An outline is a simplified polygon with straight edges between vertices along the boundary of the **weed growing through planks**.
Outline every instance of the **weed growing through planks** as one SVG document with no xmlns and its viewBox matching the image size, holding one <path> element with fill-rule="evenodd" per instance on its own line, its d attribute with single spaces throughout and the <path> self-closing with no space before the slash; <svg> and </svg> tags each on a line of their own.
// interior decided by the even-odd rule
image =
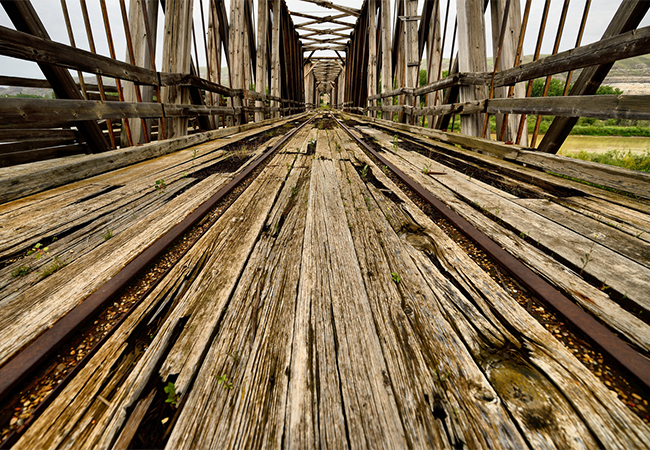
<svg viewBox="0 0 650 450">
<path fill-rule="evenodd" d="M 385 164 L 383 167 L 382 165 L 382 170 L 384 174 L 388 175 L 389 171 L 388 167 Z"/>
<path fill-rule="evenodd" d="M 438 381 L 443 382 L 450 377 L 451 373 L 452 372 L 447 371 L 443 372 L 438 372 L 438 370 L 436 369 L 434 369 L 434 375 L 435 377 Z"/>
<path fill-rule="evenodd" d="M 337 143 L 336 146 L 336 151 L 340 153 L 342 150 L 342 149 L 339 143 Z"/>
<path fill-rule="evenodd" d="M 394 272 L 392 272 L 391 275 L 393 281 L 397 284 L 399 284 L 401 282 L 401 278 L 398 273 Z"/>
<path fill-rule="evenodd" d="M 594 241 L 591 246 L 588 252 L 584 254 L 584 259 L 582 256 L 580 259 L 583 264 L 579 274 L 582 275 L 583 272 L 589 263 L 589 262 L 593 261 L 593 259 L 591 255 L 596 242 Z M 597 233 L 594 237 L 596 238 L 598 237 Z"/>
<path fill-rule="evenodd" d="M 236 364 L 239 362 L 240 358 L 240 356 L 236 350 L 235 352 L 231 353 L 227 353 L 227 357 L 228 356 L 233 359 L 234 363 Z"/>
<path fill-rule="evenodd" d="M 392 146 L 394 150 L 397 150 L 399 147 L 399 139 L 398 135 L 394 135 Z"/>
<path fill-rule="evenodd" d="M 425 164 L 422 169 L 422 173 L 426 175 L 428 175 L 430 172 L 430 164 Z"/>
<path fill-rule="evenodd" d="M 14 278 L 24 276 L 28 274 L 31 270 L 32 269 L 28 266 L 21 266 L 16 269 L 12 271 L 12 275 Z"/>
<path fill-rule="evenodd" d="M 54 256 L 52 262 L 45 266 L 44 270 L 40 273 L 41 277 L 45 278 L 51 275 L 66 265 L 58 256 Z M 28 251 L 27 255 L 32 257 L 33 260 L 39 260 L 45 256 L 49 256 L 49 247 L 43 247 L 41 243 L 37 243 L 32 249 Z M 22 266 L 11 273 L 14 276 L 24 276 L 32 270 L 27 266 Z"/>
<path fill-rule="evenodd" d="M 641 231 L 637 234 L 634 236 L 637 238 L 639 238 L 647 231 L 643 230 Z"/>
<path fill-rule="evenodd" d="M 520 234 L 521 239 L 524 239 L 525 240 L 528 235 L 528 233 L 522 232 Z"/>
<path fill-rule="evenodd" d="M 107 228 L 105 233 L 102 236 L 105 242 L 106 241 L 110 239 L 114 236 L 113 231 L 109 228 Z"/>
<path fill-rule="evenodd" d="M 156 180 L 155 184 L 155 188 L 158 192 L 159 195 L 164 194 L 166 187 L 167 187 L 165 183 L 164 179 L 159 179 L 161 180 Z"/>
<path fill-rule="evenodd" d="M 193 176 L 195 172 L 194 166 L 195 164 L 195 160 L 198 154 L 198 149 L 195 148 L 193 151 L 192 162 L 192 172 Z"/>
<path fill-rule="evenodd" d="M 370 167 L 366 164 L 363 168 L 361 172 L 361 178 L 365 181 L 366 181 L 368 173 L 369 168 Z"/>
<path fill-rule="evenodd" d="M 222 375 L 217 377 L 218 383 L 218 385 L 223 384 L 223 387 L 227 389 L 232 389 L 233 385 L 232 382 L 229 381 L 227 376 L 226 375 Z"/>
<path fill-rule="evenodd" d="M 173 382 L 169 382 L 165 388 L 164 386 L 164 391 L 167 395 L 167 397 L 164 403 L 168 403 L 174 408 L 178 405 L 179 397 L 175 390 L 175 385 Z"/>
<path fill-rule="evenodd" d="M 48 277 L 62 268 L 67 264 L 61 260 L 58 256 L 54 256 L 53 260 L 50 264 L 46 265 L 41 275 L 44 278 Z"/>
<path fill-rule="evenodd" d="M 370 198 L 366 197 L 364 197 L 364 200 L 368 211 L 372 210 L 371 209 L 370 204 Z"/>
<path fill-rule="evenodd" d="M 41 257 L 49 255 L 49 247 L 43 247 L 41 243 L 37 243 L 32 249 L 28 251 L 27 256 L 36 255 L 32 257 L 36 260 L 39 260 Z"/>
</svg>

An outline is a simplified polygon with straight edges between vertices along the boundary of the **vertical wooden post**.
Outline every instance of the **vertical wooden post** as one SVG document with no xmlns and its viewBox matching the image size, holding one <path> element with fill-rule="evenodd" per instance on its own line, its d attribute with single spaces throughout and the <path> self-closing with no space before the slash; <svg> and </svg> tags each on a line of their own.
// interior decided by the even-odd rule
<svg viewBox="0 0 650 450">
<path fill-rule="evenodd" d="M 483 0 L 458 0 L 457 5 L 458 34 L 459 46 L 458 58 L 460 72 L 483 72 L 487 71 L 484 13 L 484 5 Z M 461 132 L 467 135 L 479 137 L 482 133 L 484 114 L 472 114 L 470 115 L 461 115 Z M 461 86 L 460 91 L 460 102 L 467 102 L 487 98 L 487 89 L 483 86 Z"/>
<path fill-rule="evenodd" d="M 441 26 L 439 10 L 440 11 L 439 0 L 435 0 L 431 12 L 427 40 L 427 83 L 431 83 L 439 79 L 441 60 Z M 429 106 L 434 106 L 439 103 L 442 92 L 437 91 L 432 93 L 427 94 L 426 104 Z M 427 118 L 429 127 L 433 129 L 435 116 L 431 115 Z"/>
<path fill-rule="evenodd" d="M 409 88 L 415 88 L 418 86 L 419 74 L 419 68 L 420 64 L 418 46 L 418 23 L 416 19 L 417 14 L 418 0 L 405 0 L 405 5 L 404 9 L 406 17 L 404 26 L 406 31 L 405 36 L 404 48 L 405 54 L 405 86 Z M 405 104 L 409 107 L 414 107 L 416 102 L 412 93 L 405 96 Z M 413 124 L 413 116 L 410 112 L 405 115 L 406 123 Z"/>
<path fill-rule="evenodd" d="M 521 9 L 519 1 L 511 1 L 510 8 L 507 18 L 506 30 L 500 54 L 498 72 L 513 67 L 516 55 L 521 25 Z M 496 56 L 499 43 L 501 26 L 504 13 L 506 0 L 491 0 L 491 7 L 492 37 L 493 53 Z M 509 115 L 506 128 L 506 132 L 503 138 L 506 141 L 515 141 L 517 133 L 520 115 Z M 507 98 L 509 87 L 499 87 L 494 89 L 494 98 Z M 514 97 L 525 97 L 525 83 L 519 83 L 515 86 L 514 93 Z M 503 119 L 503 114 L 496 114 L 496 129 L 501 130 Z M 527 142 L 527 127 L 525 127 L 523 134 L 523 141 Z"/>
<path fill-rule="evenodd" d="M 271 63 L 271 96 L 280 97 L 280 42 L 281 0 L 273 0 L 273 13 L 272 36 Z M 276 101 L 272 101 L 271 104 L 274 107 L 280 107 L 280 103 Z M 280 112 L 273 112 L 271 117 L 280 117 Z"/>
<path fill-rule="evenodd" d="M 267 60 L 266 56 L 267 48 L 267 39 L 268 0 L 258 0 L 258 22 L 257 45 L 257 62 L 256 85 L 256 91 L 262 94 L 266 94 L 266 80 Z M 256 112 L 255 119 L 257 122 L 264 120 L 264 112 Z M 264 102 L 260 101 L 257 101 L 255 106 L 260 107 L 264 107 Z"/>
<path fill-rule="evenodd" d="M 341 109 L 343 109 L 343 104 L 345 100 L 345 94 L 347 87 L 345 84 L 345 80 L 347 75 L 347 70 L 346 72 L 347 65 L 343 67 L 343 68 L 339 75 L 338 80 L 339 91 L 338 94 L 338 105 L 339 103 Z"/>
<path fill-rule="evenodd" d="M 208 55 L 210 62 L 208 76 L 209 81 L 221 84 L 221 38 L 219 28 L 219 21 L 214 3 L 215 0 L 209 0 L 209 6 L 208 41 Z M 220 94 L 216 94 L 216 102 L 217 106 L 221 106 L 222 103 Z M 215 118 L 215 127 L 220 128 L 220 116 L 216 115 Z"/>
<path fill-rule="evenodd" d="M 192 22 L 193 0 L 167 0 L 165 7 L 165 27 L 163 47 L 164 53 L 168 57 L 163 58 L 162 72 L 169 72 L 190 73 L 191 51 L 190 53 Z M 162 95 L 163 103 L 187 104 L 189 100 L 189 89 L 177 86 L 163 88 Z M 168 138 L 187 135 L 188 118 L 173 118 L 167 120 Z"/>
<path fill-rule="evenodd" d="M 244 42 L 245 38 L 244 5 L 245 0 L 231 0 L 230 23 L 229 31 L 230 31 L 228 52 L 230 63 L 229 69 L 231 80 L 231 87 L 234 89 L 245 89 L 245 72 L 248 66 L 246 64 L 245 59 L 248 55 L 245 55 Z M 242 106 L 242 97 L 238 96 L 234 96 L 232 100 L 233 107 L 237 108 Z M 243 114 L 235 114 L 234 125 L 241 125 Z"/>
<path fill-rule="evenodd" d="M 375 0 L 368 0 L 368 45 L 369 49 L 368 66 L 368 96 L 377 95 L 377 53 L 376 36 L 377 32 L 376 17 L 376 12 L 377 6 Z M 372 100 L 368 106 L 376 106 L 378 101 Z M 372 117 L 376 117 L 376 111 L 372 110 L 369 115 Z"/>
<path fill-rule="evenodd" d="M 381 16 L 381 23 L 382 55 L 381 88 L 382 93 L 389 92 L 392 88 L 392 52 L 390 30 L 391 19 L 390 10 L 390 0 L 380 0 Z M 382 119 L 387 119 L 387 113 L 383 110 L 382 115 Z M 382 105 L 386 105 L 389 99 L 384 98 L 382 101 Z M 392 120 L 392 113 L 388 113 L 389 116 Z"/>
<path fill-rule="evenodd" d="M 155 37 L 157 28 L 158 16 L 158 1 L 152 0 L 132 0 L 129 2 L 128 19 L 135 61 L 136 66 L 151 69 L 151 60 L 148 48 L 146 30 L 144 25 L 143 10 L 139 2 L 147 1 L 147 12 L 149 16 L 150 31 Z M 130 121 L 132 133 L 133 144 L 144 143 L 144 135 L 141 128 L 137 123 L 137 119 L 125 119 Z M 132 82 L 124 81 L 124 97 L 126 102 L 137 102 L 136 88 Z M 153 102 L 154 86 L 141 86 L 141 98 L 143 102 Z M 152 119 L 146 119 L 147 134 L 151 136 L 151 131 Z M 121 145 L 125 147 L 126 141 L 126 135 L 122 131 L 121 138 Z M 155 46 L 156 41 L 154 37 L 151 44 Z M 128 49 L 127 51 L 127 61 L 129 61 Z"/>
</svg>

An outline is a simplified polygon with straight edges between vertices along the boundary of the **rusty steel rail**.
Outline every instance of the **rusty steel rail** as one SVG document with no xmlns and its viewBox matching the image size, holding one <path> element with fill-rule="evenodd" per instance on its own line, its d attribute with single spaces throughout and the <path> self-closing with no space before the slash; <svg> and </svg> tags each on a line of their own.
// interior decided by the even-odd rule
<svg viewBox="0 0 650 450">
<path fill-rule="evenodd" d="M 650 389 L 650 361 L 637 352 L 603 325 L 544 280 L 512 255 L 506 251 L 422 186 L 369 146 L 334 116 L 332 116 L 337 123 L 360 145 L 387 166 L 396 176 L 439 212 L 458 229 L 480 247 L 501 266 L 542 300 L 551 306 L 586 335 L 604 351 L 637 379 L 646 389 Z"/>
<path fill-rule="evenodd" d="M 130 262 L 102 286 L 56 322 L 53 326 L 0 368 L 0 401 L 15 392 L 14 388 L 24 381 L 28 375 L 32 373 L 63 343 L 82 325 L 97 314 L 118 292 L 134 280 L 149 264 L 160 256 L 174 243 L 196 224 L 242 181 L 300 130 L 314 119 L 315 115 L 299 126 L 293 129 L 246 169 L 217 192 Z"/>
</svg>

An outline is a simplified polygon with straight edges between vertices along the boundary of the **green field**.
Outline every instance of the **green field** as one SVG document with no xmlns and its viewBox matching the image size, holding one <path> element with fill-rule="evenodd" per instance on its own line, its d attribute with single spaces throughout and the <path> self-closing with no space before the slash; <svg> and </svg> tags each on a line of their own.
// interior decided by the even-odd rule
<svg viewBox="0 0 650 450">
<path fill-rule="evenodd" d="M 582 136 L 570 135 L 565 141 L 558 154 L 575 158 L 623 167 L 630 169 L 650 172 L 650 138 L 642 137 L 596 136 Z"/>
</svg>

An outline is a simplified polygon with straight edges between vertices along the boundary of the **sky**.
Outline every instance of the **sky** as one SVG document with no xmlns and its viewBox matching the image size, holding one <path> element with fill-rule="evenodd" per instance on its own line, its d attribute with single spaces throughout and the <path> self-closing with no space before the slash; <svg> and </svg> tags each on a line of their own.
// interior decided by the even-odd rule
<svg viewBox="0 0 650 450">
<path fill-rule="evenodd" d="M 599 40 L 622 0 L 592 0 L 588 21 L 582 43 L 586 44 Z M 31 0 L 53 41 L 69 44 L 68 36 L 60 2 L 55 0 Z M 573 0 L 570 4 L 567 21 L 561 42 L 560 52 L 574 47 L 584 7 L 586 0 Z M 33 78 L 44 78 L 38 67 L 35 63 L 7 57 L 0 57 L 0 75 Z M 119 0 L 106 0 L 117 57 L 125 61 L 126 46 L 119 4 Z M 99 54 L 109 56 L 109 51 L 100 6 L 99 0 L 87 0 L 96 48 Z M 533 0 L 529 23 L 524 44 L 524 54 L 528 55 L 534 52 L 544 4 L 544 0 Z M 76 43 L 78 47 L 89 50 L 79 0 L 67 0 Z M 551 0 L 550 14 L 544 37 L 543 54 L 551 53 L 564 0 Z M 286 0 L 289 10 L 320 16 L 337 13 L 300 0 Z M 194 18 L 197 34 L 199 53 L 199 64 L 206 65 L 201 35 L 201 18 L 198 4 L 199 0 L 194 0 Z M 455 18 L 456 0 L 449 0 L 450 6 L 447 43 L 444 52 L 445 57 L 449 57 L 451 36 Z M 360 8 L 364 0 L 333 0 L 334 3 L 355 8 Z M 2 7 L 0 8 L 0 26 L 14 28 Z M 160 13 L 158 29 L 158 43 L 162 43 L 163 19 Z M 440 0 L 443 26 L 447 1 Z M 490 33 L 490 17 L 489 8 L 486 17 L 486 31 Z M 642 21 L 641 26 L 650 26 L 650 15 Z M 158 45 L 157 68 L 161 67 L 160 62 L 162 55 Z M 491 56 L 491 40 L 488 35 L 488 56 Z M 294 18 L 294 22 L 298 24 L 308 19 Z M 228 13 L 231 0 L 216 0 L 225 1 Z M 523 13 L 525 0 L 513 0 L 521 2 L 521 9 Z M 320 28 L 335 28 L 331 23 Z M 421 12 L 423 0 L 419 0 L 419 7 Z M 391 9 L 391 17 L 394 17 L 394 5 Z M 206 8 L 209 0 L 202 0 Z M 258 0 L 254 0 L 256 13 Z M 320 56 L 331 56 L 323 52 Z M 390 0 L 393 6 L 395 0 Z"/>
</svg>

